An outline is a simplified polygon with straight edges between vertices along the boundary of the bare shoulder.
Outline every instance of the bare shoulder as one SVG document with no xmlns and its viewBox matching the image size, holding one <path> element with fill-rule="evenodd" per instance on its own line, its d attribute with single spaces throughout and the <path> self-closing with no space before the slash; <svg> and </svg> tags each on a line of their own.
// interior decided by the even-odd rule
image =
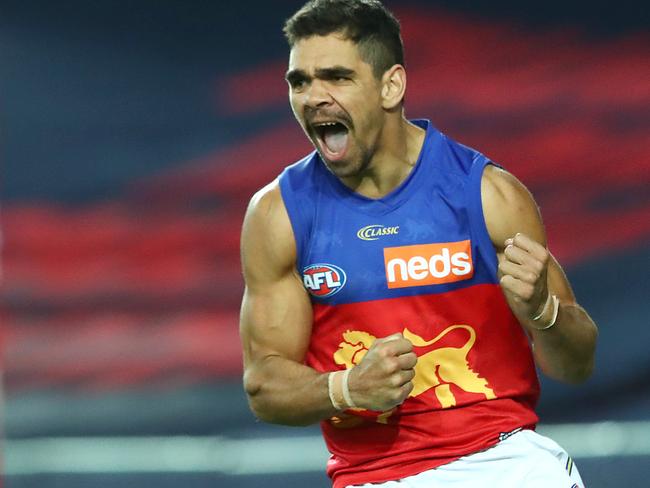
<svg viewBox="0 0 650 488">
<path fill-rule="evenodd" d="M 311 306 L 309 298 L 296 269 L 296 248 L 290 220 L 285 207 L 277 179 L 257 192 L 251 199 L 243 224 L 241 243 L 242 265 L 245 283 L 240 320 L 240 332 L 244 349 L 244 363 L 248 365 L 257 360 L 274 354 L 297 361 L 302 361 L 308 345 L 311 331 Z"/>
<path fill-rule="evenodd" d="M 242 263 L 246 280 L 254 279 L 265 277 L 269 279 L 277 278 L 293 268 L 296 257 L 296 251 L 295 242 L 291 225 L 277 179 L 256 192 L 251 199 L 244 219 L 241 242 Z"/>
<path fill-rule="evenodd" d="M 546 245 L 546 236 L 539 209 L 530 191 L 512 174 L 493 165 L 487 165 L 484 171 L 481 183 L 481 192 L 483 211 L 487 228 L 491 239 L 498 251 L 502 251 L 504 241 L 518 233 L 526 234 L 542 245 Z"/>
</svg>

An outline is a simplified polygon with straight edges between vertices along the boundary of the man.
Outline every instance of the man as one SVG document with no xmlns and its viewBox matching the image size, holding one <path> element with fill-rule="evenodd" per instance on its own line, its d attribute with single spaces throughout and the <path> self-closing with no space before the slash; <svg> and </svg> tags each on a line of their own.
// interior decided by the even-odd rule
<svg viewBox="0 0 650 488">
<path fill-rule="evenodd" d="M 252 410 L 263 421 L 289 425 L 307 425 L 320 421 L 331 458 L 327 467 L 335 488 L 350 486 L 523 486 L 530 487 L 583 486 L 576 469 L 560 446 L 532 431 L 538 419 L 534 411 L 539 391 L 534 362 L 545 374 L 562 381 L 581 382 L 591 374 L 597 331 L 587 313 L 578 305 L 562 269 L 546 248 L 546 237 L 537 206 L 524 185 L 479 153 L 448 138 L 425 121 L 408 121 L 403 114 L 406 80 L 399 23 L 377 0 L 312 0 L 287 21 L 284 29 L 291 48 L 287 75 L 292 112 L 317 150 L 289 168 L 253 197 L 243 225 L 242 256 L 246 286 L 241 315 L 245 387 Z"/>
</svg>

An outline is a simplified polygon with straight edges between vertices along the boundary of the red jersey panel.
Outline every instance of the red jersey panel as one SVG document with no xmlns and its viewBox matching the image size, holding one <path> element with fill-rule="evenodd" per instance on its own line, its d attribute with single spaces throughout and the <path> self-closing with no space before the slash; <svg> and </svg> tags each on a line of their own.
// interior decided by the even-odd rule
<svg viewBox="0 0 650 488">
<path fill-rule="evenodd" d="M 314 306 L 315 324 L 307 364 L 322 372 L 349 368 L 359 363 L 375 339 L 400 332 L 413 343 L 418 359 L 413 391 L 401 406 L 388 412 L 351 410 L 322 424 L 328 448 L 332 454 L 327 468 L 337 487 L 360 483 L 393 480 L 444 464 L 463 455 L 483 449 L 497 442 L 500 436 L 520 427 L 532 427 L 537 421 L 534 409 L 539 390 L 532 357 L 525 333 L 510 311 L 498 285 L 477 285 L 471 288 L 445 293 L 333 306 Z"/>
</svg>

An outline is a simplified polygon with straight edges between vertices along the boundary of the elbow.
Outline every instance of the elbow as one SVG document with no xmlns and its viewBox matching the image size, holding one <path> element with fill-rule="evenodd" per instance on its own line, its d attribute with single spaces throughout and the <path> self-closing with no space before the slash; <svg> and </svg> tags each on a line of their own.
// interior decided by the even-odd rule
<svg viewBox="0 0 650 488">
<path fill-rule="evenodd" d="M 598 337 L 598 328 L 591 318 L 588 318 L 585 335 L 583 351 L 581 359 L 576 361 L 565 382 L 576 385 L 583 383 L 591 377 L 595 368 L 595 356 Z"/>
<path fill-rule="evenodd" d="M 592 324 L 591 333 L 589 338 L 586 356 L 583 360 L 578 362 L 572 370 L 566 382 L 573 384 L 581 384 L 588 380 L 593 374 L 595 367 L 595 358 L 596 346 L 598 335 L 598 331 L 594 323 Z"/>
<path fill-rule="evenodd" d="M 569 384 L 573 385 L 577 385 L 581 384 L 585 382 L 592 376 L 594 368 L 594 360 L 593 356 L 590 360 L 583 364 L 575 367 L 571 371 L 567 371 L 564 376 L 561 380 Z"/>
<path fill-rule="evenodd" d="M 580 347 L 576 347 L 570 352 L 565 353 L 564 357 L 557 362 L 553 368 L 548 362 L 545 364 L 544 373 L 556 380 L 573 385 L 578 385 L 587 381 L 593 374 L 595 367 L 595 356 L 598 333 L 596 326 L 592 323 L 587 332 L 580 343 Z"/>
<path fill-rule="evenodd" d="M 253 368 L 246 368 L 243 378 L 243 385 L 250 409 L 255 416 L 259 419 L 266 422 L 272 422 L 265 413 L 263 401 L 263 381 L 260 374 Z"/>
<path fill-rule="evenodd" d="M 270 390 L 268 382 L 266 382 L 259 371 L 252 368 L 246 370 L 244 374 L 243 386 L 246 394 L 250 410 L 258 420 L 268 423 L 289 426 L 302 427 L 311 425 L 321 419 L 306 417 L 290 405 L 282 401 L 278 401 L 277 396 Z"/>
<path fill-rule="evenodd" d="M 553 358 L 544 357 L 536 350 L 534 351 L 536 361 L 541 371 L 548 377 L 560 382 L 572 385 L 578 385 L 584 383 L 592 376 L 595 366 L 595 348 L 591 347 L 586 351 L 583 350 L 580 354 L 576 353 Z"/>
<path fill-rule="evenodd" d="M 246 368 L 245 369 L 243 377 L 243 384 L 244 390 L 250 401 L 250 399 L 259 395 L 262 388 L 262 380 L 252 367 Z"/>
<path fill-rule="evenodd" d="M 574 385 L 579 385 L 585 382 L 592 376 L 595 366 L 595 351 L 591 350 L 587 357 L 577 358 L 575 357 L 567 358 L 563 361 L 554 364 L 544 363 L 541 369 L 548 377 L 567 384 Z"/>
<path fill-rule="evenodd" d="M 265 380 L 262 373 L 259 368 L 251 367 L 245 369 L 243 380 L 244 391 L 245 391 L 250 409 L 254 416 L 261 421 L 273 424 L 294 425 L 278 415 L 277 409 L 273 407 L 268 389 L 268 384 Z"/>
<path fill-rule="evenodd" d="M 556 368 L 542 367 L 541 370 L 546 376 L 557 381 L 571 385 L 579 385 L 587 381 L 591 376 L 593 372 L 593 360 L 583 365 L 572 364 L 571 366 L 563 368 Z"/>
</svg>

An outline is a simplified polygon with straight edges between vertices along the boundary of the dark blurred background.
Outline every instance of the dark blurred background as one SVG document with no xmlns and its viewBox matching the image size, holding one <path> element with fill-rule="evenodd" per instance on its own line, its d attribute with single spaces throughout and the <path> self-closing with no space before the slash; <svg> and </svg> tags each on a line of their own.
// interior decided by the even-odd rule
<svg viewBox="0 0 650 488">
<path fill-rule="evenodd" d="M 123 486 L 328 487 L 324 471 L 325 453 L 317 428 L 295 429 L 258 424 L 248 410 L 241 386 L 241 357 L 237 323 L 242 284 L 238 258 L 239 231 L 245 206 L 253 192 L 311 149 L 290 114 L 283 77 L 288 52 L 280 28 L 302 1 L 251 2 L 98 0 L 94 1 L 0 0 L 0 159 L 2 164 L 0 221 L 3 247 L 0 331 L 4 362 L 3 450 L 6 487 L 119 487 Z M 588 487 L 647 486 L 650 478 L 650 282 L 650 38 L 647 6 L 634 2 L 588 3 L 552 0 L 537 4 L 501 0 L 487 1 L 386 1 L 402 21 L 409 78 L 407 116 L 428 118 L 446 134 L 489 155 L 524 181 L 534 194 L 543 211 L 551 249 L 565 267 L 579 300 L 601 326 L 596 373 L 585 385 L 570 387 L 544 380 L 540 430 L 551 435 L 575 456 Z"/>
</svg>

